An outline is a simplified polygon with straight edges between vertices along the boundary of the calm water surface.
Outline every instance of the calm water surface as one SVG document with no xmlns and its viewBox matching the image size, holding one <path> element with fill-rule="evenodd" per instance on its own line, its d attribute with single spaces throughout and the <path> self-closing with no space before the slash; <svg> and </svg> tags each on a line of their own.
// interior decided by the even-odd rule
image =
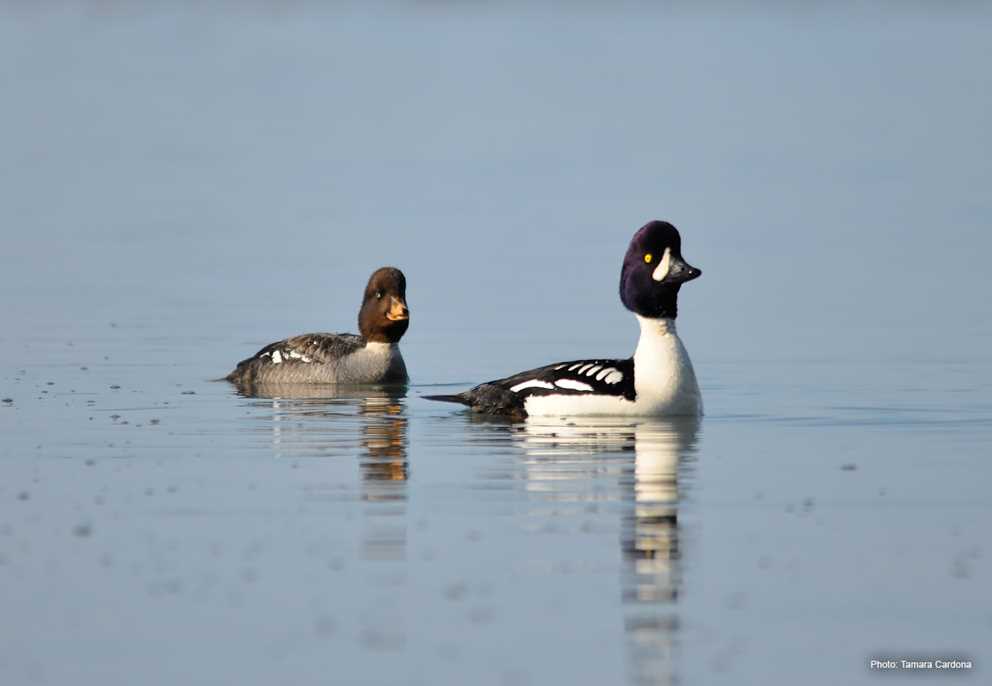
<svg viewBox="0 0 992 686">
<path fill-rule="evenodd" d="M 510 10 L 428 5 L 389 10 L 256 6 L 183 9 L 98 3 L 0 9 L 2 287 L 0 293 L 0 684 L 867 684 L 893 681 L 866 669 L 870 656 L 968 656 L 977 668 L 952 680 L 981 684 L 990 677 L 992 495 L 992 318 L 988 270 L 990 99 L 986 8 L 705 11 Z M 683 290 L 679 329 L 695 361 L 708 412 L 702 420 L 500 422 L 480 419 L 421 397 L 559 359 L 630 354 L 638 329 L 615 295 L 620 260 L 631 232 L 652 216 L 670 217 L 683 231 L 685 256 L 705 274 Z M 351 330 L 366 275 L 387 262 L 407 271 L 413 325 L 402 343 L 414 383 L 407 389 L 266 389 L 252 398 L 215 379 L 268 341 L 312 330 Z"/>
</svg>

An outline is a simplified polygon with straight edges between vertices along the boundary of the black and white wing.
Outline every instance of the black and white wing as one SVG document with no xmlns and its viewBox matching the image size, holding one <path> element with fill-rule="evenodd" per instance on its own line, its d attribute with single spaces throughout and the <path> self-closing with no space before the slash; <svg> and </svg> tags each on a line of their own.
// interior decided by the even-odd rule
<svg viewBox="0 0 992 686">
<path fill-rule="evenodd" d="M 632 357 L 624 360 L 612 359 L 580 360 L 558 363 L 519 373 L 513 376 L 484 383 L 468 391 L 454 395 L 440 396 L 425 396 L 429 399 L 463 403 L 482 413 L 504 415 L 526 415 L 525 404 L 528 397 L 554 395 L 592 395 L 624 398 L 631 401 L 635 400 L 634 369 Z"/>
<path fill-rule="evenodd" d="M 296 336 L 267 345 L 251 357 L 239 362 L 235 370 L 225 378 L 230 381 L 241 382 L 253 380 L 266 370 L 280 364 L 280 369 L 311 364 L 325 364 L 334 362 L 364 347 L 366 342 L 363 337 L 352 334 L 322 333 L 315 333 Z"/>
</svg>

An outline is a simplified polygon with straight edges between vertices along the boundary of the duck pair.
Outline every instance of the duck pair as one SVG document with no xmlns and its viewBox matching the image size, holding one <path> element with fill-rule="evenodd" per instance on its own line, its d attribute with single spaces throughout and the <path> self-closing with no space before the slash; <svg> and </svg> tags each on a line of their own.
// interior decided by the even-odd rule
<svg viewBox="0 0 992 686">
<path fill-rule="evenodd" d="M 637 317 L 642 332 L 633 356 L 625 359 L 591 359 L 560 362 L 485 383 L 455 395 L 424 396 L 429 399 L 463 404 L 480 413 L 524 417 L 531 415 L 601 415 L 662 416 L 702 414 L 702 402 L 695 374 L 687 351 L 676 333 L 677 297 L 682 284 L 702 274 L 682 258 L 680 233 L 671 223 L 653 220 L 634 233 L 623 261 L 619 287 L 621 303 Z M 372 274 L 366 287 L 358 319 L 360 335 L 319 333 L 299 335 L 271 344 L 237 365 L 226 380 L 242 385 L 277 383 L 379 384 L 406 383 L 409 377 L 398 344 L 409 325 L 405 277 L 399 269 L 385 266 Z"/>
</svg>

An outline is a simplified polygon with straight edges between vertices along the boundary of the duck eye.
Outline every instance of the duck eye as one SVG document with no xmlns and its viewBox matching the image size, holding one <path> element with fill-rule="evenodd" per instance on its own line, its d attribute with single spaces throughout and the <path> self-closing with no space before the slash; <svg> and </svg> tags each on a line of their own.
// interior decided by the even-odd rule
<svg viewBox="0 0 992 686">
<path fill-rule="evenodd" d="M 644 255 L 644 259 L 645 263 L 651 263 L 653 256 L 651 253 L 647 253 Z"/>
<path fill-rule="evenodd" d="M 384 292 L 381 290 L 377 290 L 375 294 L 376 298 L 381 300 L 384 295 Z"/>
</svg>

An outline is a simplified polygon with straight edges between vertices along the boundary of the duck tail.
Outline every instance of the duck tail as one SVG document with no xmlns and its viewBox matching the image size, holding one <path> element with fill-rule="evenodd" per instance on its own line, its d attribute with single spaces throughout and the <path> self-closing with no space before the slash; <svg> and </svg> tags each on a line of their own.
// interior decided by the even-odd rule
<svg viewBox="0 0 992 686">
<path fill-rule="evenodd" d="M 471 401 L 466 397 L 460 394 L 454 394 L 452 395 L 429 395 L 421 396 L 425 399 L 436 401 L 456 403 L 466 405 L 471 405 Z"/>
</svg>

